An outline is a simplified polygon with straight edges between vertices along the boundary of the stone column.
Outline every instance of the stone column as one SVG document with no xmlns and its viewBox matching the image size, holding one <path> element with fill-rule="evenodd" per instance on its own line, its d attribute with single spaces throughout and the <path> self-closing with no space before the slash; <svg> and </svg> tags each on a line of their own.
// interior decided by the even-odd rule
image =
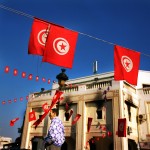
<svg viewBox="0 0 150 150">
<path fill-rule="evenodd" d="M 85 134 L 85 130 L 84 126 L 85 122 L 85 114 L 84 116 L 85 111 L 85 107 L 84 96 L 79 96 L 79 99 L 77 109 L 77 113 L 80 114 L 81 114 L 81 116 L 77 123 L 76 132 L 76 150 L 83 150 L 84 148 Z"/>
</svg>

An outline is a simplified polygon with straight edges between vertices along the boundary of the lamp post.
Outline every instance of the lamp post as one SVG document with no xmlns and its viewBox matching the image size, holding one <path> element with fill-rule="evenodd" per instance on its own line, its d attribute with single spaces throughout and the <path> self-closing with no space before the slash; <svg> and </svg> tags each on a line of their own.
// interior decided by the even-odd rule
<svg viewBox="0 0 150 150">
<path fill-rule="evenodd" d="M 65 73 L 66 69 L 61 69 L 61 74 L 60 72 L 57 76 L 56 74 L 56 79 L 58 80 L 59 88 L 60 91 L 64 89 L 66 84 L 65 83 L 68 79 L 68 77 Z M 57 102 L 56 104 L 57 106 L 58 112 L 59 114 L 59 106 L 60 102 Z"/>
<path fill-rule="evenodd" d="M 60 90 L 64 89 L 62 88 L 65 87 L 65 83 L 68 79 L 68 77 L 65 73 L 66 70 L 65 69 L 61 69 L 62 72 L 57 75 L 56 78 L 58 81 L 59 86 L 59 90 Z"/>
</svg>

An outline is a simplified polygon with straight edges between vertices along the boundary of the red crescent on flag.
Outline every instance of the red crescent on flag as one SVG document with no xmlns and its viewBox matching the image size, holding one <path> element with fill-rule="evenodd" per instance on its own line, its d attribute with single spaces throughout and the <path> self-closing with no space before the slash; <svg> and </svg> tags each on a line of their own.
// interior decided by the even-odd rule
<svg viewBox="0 0 150 150">
<path fill-rule="evenodd" d="M 63 38 L 56 38 L 53 43 L 53 47 L 56 53 L 60 55 L 64 55 L 68 53 L 69 49 L 69 44 L 67 40 Z M 65 48 L 60 47 L 62 46 Z"/>
</svg>

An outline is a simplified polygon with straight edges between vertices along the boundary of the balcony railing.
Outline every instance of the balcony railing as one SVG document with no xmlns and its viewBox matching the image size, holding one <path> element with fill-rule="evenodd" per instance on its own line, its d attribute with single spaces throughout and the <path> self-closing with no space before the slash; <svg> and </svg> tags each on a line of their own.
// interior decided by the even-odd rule
<svg viewBox="0 0 150 150">
<path fill-rule="evenodd" d="M 143 88 L 143 93 L 146 94 L 150 94 L 150 88 Z"/>
<path fill-rule="evenodd" d="M 106 82 L 101 82 L 89 84 L 86 85 L 86 89 L 99 89 L 110 86 L 112 85 L 112 81 L 104 81 Z"/>
<path fill-rule="evenodd" d="M 69 85 L 63 89 L 64 94 L 65 93 L 78 92 L 80 90 L 79 86 L 83 86 L 85 87 L 85 91 L 90 90 L 101 89 L 107 87 L 112 86 L 112 81 L 105 81 L 101 82 L 96 82 L 88 84 L 83 84 L 79 85 L 81 84 L 75 85 Z M 35 93 L 32 94 L 32 99 L 38 98 L 40 97 L 51 96 L 51 94 L 52 90 L 48 90 L 48 91 L 39 92 Z"/>
<path fill-rule="evenodd" d="M 33 98 L 41 97 L 46 96 L 50 96 L 51 94 L 51 90 L 47 90 L 49 91 L 39 92 L 33 94 Z"/>
</svg>

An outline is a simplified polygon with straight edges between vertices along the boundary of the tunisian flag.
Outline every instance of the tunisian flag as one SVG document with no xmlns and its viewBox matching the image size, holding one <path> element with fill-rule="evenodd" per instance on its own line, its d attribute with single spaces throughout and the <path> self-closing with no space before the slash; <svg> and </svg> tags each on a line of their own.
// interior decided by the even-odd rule
<svg viewBox="0 0 150 150">
<path fill-rule="evenodd" d="M 43 104 L 42 107 L 43 111 L 45 112 L 49 111 L 49 106 L 47 102 Z"/>
<path fill-rule="evenodd" d="M 126 137 L 126 118 L 121 118 L 123 119 L 118 119 L 118 137 Z"/>
<path fill-rule="evenodd" d="M 78 34 L 78 33 L 64 28 L 53 25 L 51 25 L 50 28 L 50 33 L 48 35 L 45 49 L 44 54 L 42 61 L 45 62 L 46 62 L 59 66 L 68 68 L 72 68 L 73 61 L 74 57 L 75 50 Z"/>
<path fill-rule="evenodd" d="M 15 122 L 19 120 L 19 118 L 16 118 L 10 121 L 10 126 L 14 126 Z"/>
<path fill-rule="evenodd" d="M 36 120 L 36 118 L 35 111 L 31 111 L 33 112 L 29 112 L 29 122 L 35 120 Z"/>
<path fill-rule="evenodd" d="M 28 47 L 28 54 L 39 55 L 41 55 L 42 56 L 44 52 L 45 48 L 45 45 L 48 33 L 49 33 L 50 23 L 44 21 L 36 18 L 35 17 L 33 22 L 31 31 L 30 36 Z"/>
<path fill-rule="evenodd" d="M 140 53 L 117 45 L 115 45 L 114 48 L 114 79 L 117 80 L 125 80 L 129 83 L 135 85 L 137 85 L 138 72 L 139 68 L 140 58 Z"/>
</svg>

